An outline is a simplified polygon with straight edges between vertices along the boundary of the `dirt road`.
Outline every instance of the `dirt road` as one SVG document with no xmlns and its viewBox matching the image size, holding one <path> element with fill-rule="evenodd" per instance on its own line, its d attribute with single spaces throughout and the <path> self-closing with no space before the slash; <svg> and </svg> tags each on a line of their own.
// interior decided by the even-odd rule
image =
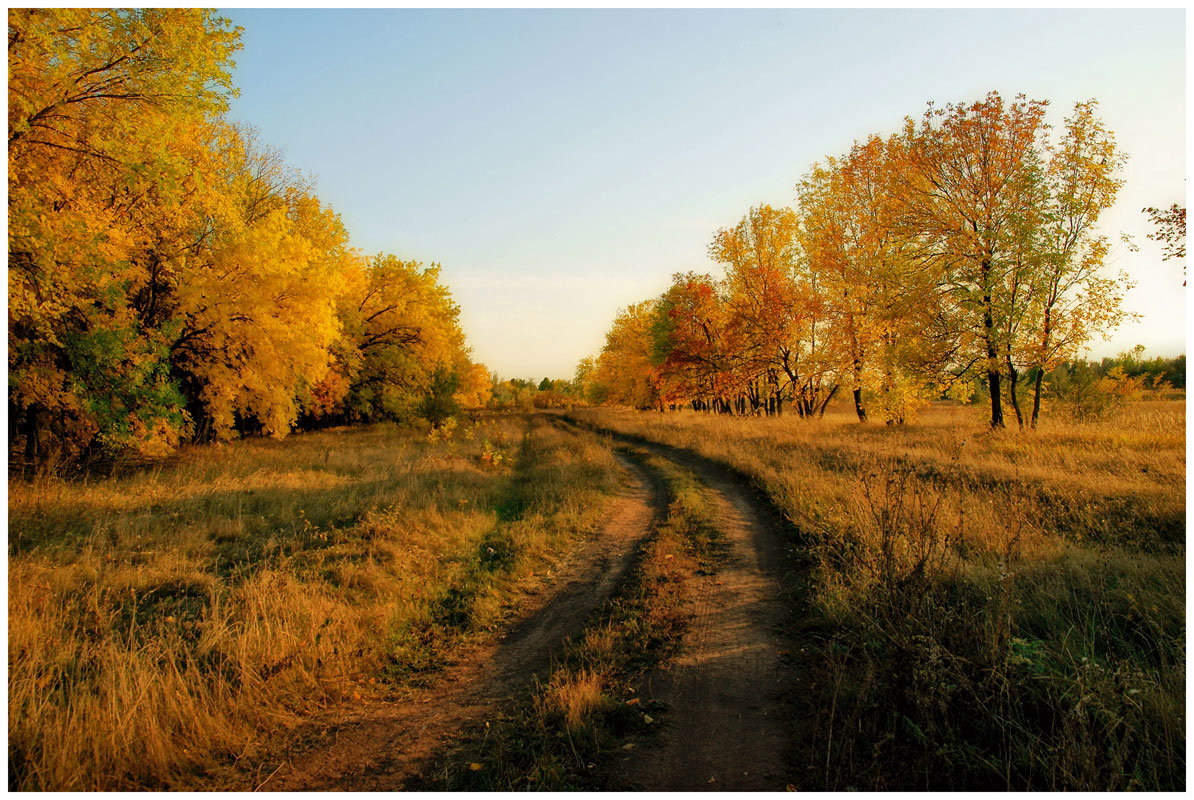
<svg viewBox="0 0 1194 800">
<path fill-rule="evenodd" d="M 607 767 L 606 782 L 610 788 L 636 790 L 783 790 L 789 782 L 786 767 L 799 716 L 796 705 L 801 673 L 788 656 L 798 646 L 787 633 L 794 603 L 789 593 L 800 567 L 776 515 L 739 476 L 690 452 L 633 438 L 633 443 L 690 469 L 711 492 L 719 526 L 728 550 L 726 560 L 714 575 L 701 576 L 691 624 L 676 658 L 647 677 L 642 690 L 643 699 L 660 700 L 666 708 L 661 732 L 654 741 L 637 748 Z"/>
<path fill-rule="evenodd" d="M 600 767 L 596 783 L 612 790 L 779 790 L 788 786 L 790 755 L 799 732 L 798 692 L 802 678 L 790 625 L 801 568 L 781 518 L 739 475 L 690 452 L 622 435 L 623 439 L 689 469 L 708 490 L 725 546 L 726 557 L 714 574 L 697 576 L 690 625 L 675 656 L 642 679 L 638 696 L 663 705 L 660 731 Z M 626 490 L 614 502 L 597 538 L 562 567 L 554 583 L 560 589 L 542 594 L 503 640 L 473 650 L 443 672 L 435 684 L 402 701 L 370 705 L 335 718 L 312 721 L 299 744 L 276 761 L 276 770 L 250 787 L 268 790 L 394 790 L 420 786 L 419 779 L 456 740 L 479 733 L 485 719 L 525 697 L 537 676 L 542 677 L 568 637 L 581 632 L 586 620 L 617 590 L 654 521 L 663 516 L 664 489 L 635 461 L 619 455 L 630 476 Z M 569 419 L 556 422 L 584 428 Z"/>
<path fill-rule="evenodd" d="M 274 772 L 248 788 L 270 791 L 313 790 L 399 790 L 415 777 L 428 759 L 457 737 L 475 730 L 494 710 L 524 694 L 561 651 L 566 638 L 582 631 L 586 619 L 612 595 L 630 568 L 639 545 L 648 534 L 654 519 L 662 512 L 662 492 L 643 468 L 629 458 L 618 456 L 629 473 L 627 489 L 614 501 L 597 537 L 559 569 L 551 585 L 560 588 L 543 593 L 503 640 L 466 653 L 455 666 L 446 669 L 433 685 L 400 702 L 369 705 L 336 718 L 313 721 L 299 738 L 303 743 L 284 755 Z"/>
</svg>

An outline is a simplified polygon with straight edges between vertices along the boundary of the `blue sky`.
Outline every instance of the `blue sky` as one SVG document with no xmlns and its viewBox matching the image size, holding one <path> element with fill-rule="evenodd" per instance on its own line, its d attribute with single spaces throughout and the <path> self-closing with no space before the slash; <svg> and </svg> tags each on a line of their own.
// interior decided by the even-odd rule
<svg viewBox="0 0 1194 800">
<path fill-rule="evenodd" d="M 617 308 L 659 293 L 675 271 L 718 271 L 705 254 L 714 229 L 733 224 L 755 203 L 791 205 L 796 181 L 815 160 L 847 150 L 853 139 L 896 130 L 905 115 L 919 115 L 928 102 L 975 100 L 991 90 L 1049 100 L 1057 124 L 1076 101 L 1097 96 L 1105 119 L 1130 157 L 1119 204 L 1104 218 L 1107 234 L 1133 234 L 1141 250 L 1115 247 L 1111 262 L 1138 281 L 1127 304 L 1145 317 L 1092 350 L 1102 356 L 1142 343 L 1157 355 L 1185 351 L 1185 305 L 1180 266 L 1162 262 L 1141 207 L 1185 201 L 1185 11 L 969 11 L 777 10 L 741 11 L 231 10 L 222 12 L 245 30 L 234 78 L 241 91 L 231 116 L 259 128 L 264 140 L 285 150 L 288 162 L 317 179 L 318 194 L 341 214 L 356 247 L 442 264 L 476 357 L 502 376 L 570 376 L 578 359 L 597 352 Z"/>
</svg>

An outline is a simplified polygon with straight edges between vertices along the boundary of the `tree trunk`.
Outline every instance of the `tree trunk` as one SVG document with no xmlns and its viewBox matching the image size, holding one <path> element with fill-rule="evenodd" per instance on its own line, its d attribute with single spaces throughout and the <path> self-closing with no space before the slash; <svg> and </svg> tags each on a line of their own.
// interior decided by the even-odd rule
<svg viewBox="0 0 1194 800">
<path fill-rule="evenodd" d="M 823 418 L 824 413 L 827 406 L 832 399 L 836 394 L 839 388 L 840 384 L 835 384 L 821 403 L 817 413 L 818 418 Z"/>
<path fill-rule="evenodd" d="M 989 252 L 982 262 L 982 284 L 984 289 L 983 304 L 983 331 L 987 355 L 987 371 L 988 385 L 991 403 L 991 427 L 996 428 L 1004 428 L 1001 399 L 1000 374 L 998 368 L 998 349 L 996 344 L 993 308 L 990 285 L 991 257 Z"/>
<path fill-rule="evenodd" d="M 998 370 L 994 370 L 988 369 L 987 373 L 988 387 L 991 398 L 991 427 L 996 428 L 1000 428 L 1004 427 L 1002 408 L 1000 395 L 1001 389 L 1000 374 Z"/>
<path fill-rule="evenodd" d="M 856 413 L 860 422 L 864 424 L 867 420 L 866 412 L 862 404 L 861 395 L 862 397 L 862 392 L 861 388 L 855 388 L 853 391 L 853 395 Z"/>
<path fill-rule="evenodd" d="M 1018 373 L 1016 370 L 1009 354 L 1007 358 L 1007 366 L 1009 371 L 1008 392 L 1011 403 L 1016 415 L 1019 428 L 1022 430 L 1024 426 L 1023 416 L 1018 401 L 1017 389 Z"/>
<path fill-rule="evenodd" d="M 862 367 L 860 359 L 856 356 L 853 360 L 854 383 L 853 394 L 856 413 L 860 422 L 866 422 L 867 418 L 865 409 L 862 404 L 862 392 L 861 379 Z"/>
<path fill-rule="evenodd" d="M 1034 393 L 1033 406 L 1030 425 L 1032 429 L 1036 428 L 1039 415 L 1041 392 L 1044 372 L 1042 367 L 1038 367 L 1036 373 L 1034 384 Z"/>
</svg>

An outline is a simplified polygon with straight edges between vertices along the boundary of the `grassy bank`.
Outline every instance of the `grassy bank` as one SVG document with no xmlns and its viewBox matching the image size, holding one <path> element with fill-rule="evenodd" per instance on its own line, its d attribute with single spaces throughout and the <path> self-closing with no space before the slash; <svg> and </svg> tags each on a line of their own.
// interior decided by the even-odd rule
<svg viewBox="0 0 1194 800">
<path fill-rule="evenodd" d="M 9 719 L 10 787 L 26 789 L 185 788 L 189 776 L 244 754 L 257 741 L 320 707 L 396 690 L 425 678 L 462 643 L 498 627 L 536 576 L 595 528 L 606 497 L 616 490 L 618 469 L 610 451 L 593 437 L 579 436 L 526 417 L 502 416 L 462 425 L 447 435 L 390 427 L 309 433 L 280 442 L 253 440 L 186 451 L 167 464 L 121 477 L 9 482 Z"/>
<path fill-rule="evenodd" d="M 847 413 L 827 414 L 825 420 L 727 418 L 690 413 L 574 412 L 579 419 L 698 452 L 748 474 L 798 527 L 817 564 L 807 614 L 815 681 L 813 734 L 802 762 L 806 788 L 1181 789 L 1185 781 L 1185 410 L 1182 402 L 1135 403 L 1117 416 L 1094 424 L 1045 421 L 1036 433 L 991 433 L 977 410 L 953 406 L 934 407 L 914 424 L 899 428 L 859 424 Z"/>
<path fill-rule="evenodd" d="M 640 700 L 634 690 L 635 680 L 674 651 L 690 620 L 695 575 L 715 571 L 721 557 L 720 537 L 706 492 L 689 472 L 666 460 L 634 452 L 664 486 L 668 501 L 666 518 L 655 526 L 626 585 L 568 647 L 550 674 L 519 707 L 487 723 L 484 737 L 463 743 L 443 759 L 440 774 L 426 776 L 428 788 L 468 791 L 567 790 L 601 790 L 600 768 L 612 754 L 633 747 L 656 731 L 666 712 Z"/>
</svg>

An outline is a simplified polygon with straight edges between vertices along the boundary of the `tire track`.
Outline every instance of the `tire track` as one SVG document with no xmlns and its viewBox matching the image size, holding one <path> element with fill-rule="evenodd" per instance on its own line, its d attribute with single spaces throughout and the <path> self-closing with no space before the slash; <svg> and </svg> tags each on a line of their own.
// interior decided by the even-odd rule
<svg viewBox="0 0 1194 800">
<path fill-rule="evenodd" d="M 635 460 L 615 453 L 628 474 L 627 487 L 613 502 L 596 538 L 561 567 L 551 586 L 560 587 L 532 599 L 533 608 L 498 642 L 472 648 L 452 666 L 445 669 L 434 684 L 401 701 L 381 703 L 309 725 L 300 745 L 287 754 L 273 774 L 252 788 L 273 791 L 316 790 L 372 791 L 400 790 L 420 774 L 446 745 L 528 691 L 562 651 L 567 637 L 581 632 L 587 619 L 610 598 L 629 571 L 641 546 L 656 520 L 664 513 L 662 487 Z"/>
<path fill-rule="evenodd" d="M 797 734 L 796 688 L 801 673 L 786 661 L 795 644 L 788 633 L 794 606 L 789 588 L 798 565 L 782 534 L 783 523 L 772 507 L 756 495 L 739 475 L 690 452 L 583 424 L 579 426 L 623 439 L 692 470 L 709 491 L 726 550 L 725 561 L 715 575 L 702 576 L 692 607 L 694 618 L 675 659 L 649 676 L 642 692 L 643 698 L 662 702 L 668 711 L 657 739 L 631 751 L 608 768 L 606 783 L 614 789 L 667 791 L 718 790 L 778 790 L 787 787 L 790 772 L 788 764 Z"/>
</svg>

